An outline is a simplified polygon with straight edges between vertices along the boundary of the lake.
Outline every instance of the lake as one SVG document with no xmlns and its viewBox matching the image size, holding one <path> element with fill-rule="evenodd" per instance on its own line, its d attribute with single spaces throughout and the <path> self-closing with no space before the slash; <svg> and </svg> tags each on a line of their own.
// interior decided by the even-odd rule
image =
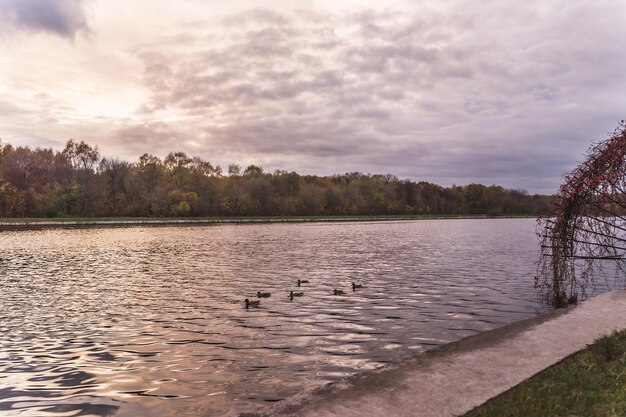
<svg viewBox="0 0 626 417">
<path fill-rule="evenodd" d="M 540 310 L 533 282 L 539 251 L 534 219 L 422 220 L 415 221 L 144 227 L 68 228 L 0 231 L 0 414 L 10 416 L 227 416 L 259 408 L 299 392 L 417 354 L 425 350 L 537 314 Z M 255 308 L 244 309 L 243 299 L 257 300 L 257 290 L 272 293 Z M 291 302 L 290 290 L 305 292 Z M 352 281 L 365 287 L 353 292 Z M 346 295 L 333 295 L 333 289 L 342 289 Z M 298 278 L 310 281 L 297 288 Z"/>
</svg>

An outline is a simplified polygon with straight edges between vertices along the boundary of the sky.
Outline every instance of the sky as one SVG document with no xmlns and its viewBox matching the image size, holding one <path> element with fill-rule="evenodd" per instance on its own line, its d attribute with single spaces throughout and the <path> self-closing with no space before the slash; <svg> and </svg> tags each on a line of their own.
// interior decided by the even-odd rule
<svg viewBox="0 0 626 417">
<path fill-rule="evenodd" d="M 0 139 L 6 144 L 62 148 L 70 137 L 98 146 L 103 156 L 133 161 L 146 152 L 162 157 L 172 151 L 182 151 L 226 168 L 230 163 L 262 165 L 269 173 L 276 169 L 322 175 L 356 171 L 394 175 L 404 179 L 431 181 L 444 186 L 481 182 L 540 193 L 555 193 L 565 173 L 576 166 L 592 143 L 607 137 L 626 116 L 626 5 L 623 0 L 483 0 L 379 0 L 375 1 L 335 0 L 228 0 L 0 0 Z"/>
</svg>

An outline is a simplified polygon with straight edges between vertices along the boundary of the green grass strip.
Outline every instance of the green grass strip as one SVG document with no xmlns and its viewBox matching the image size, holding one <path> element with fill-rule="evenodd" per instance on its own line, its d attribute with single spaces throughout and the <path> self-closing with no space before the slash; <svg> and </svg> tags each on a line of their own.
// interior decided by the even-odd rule
<svg viewBox="0 0 626 417">
<path fill-rule="evenodd" d="M 205 217 L 130 217 L 126 216 L 114 217 L 69 217 L 35 218 L 0 218 L 0 223 L 9 223 L 62 222 L 95 222 L 136 221 L 140 222 L 145 221 L 193 221 L 239 222 L 244 221 L 339 221 L 362 220 L 411 220 L 434 219 L 472 219 L 495 218 L 534 218 L 537 216 L 527 215 L 501 215 L 499 216 L 454 214 L 450 215 L 443 214 L 441 215 L 347 215 L 325 216 L 227 216 Z"/>
<path fill-rule="evenodd" d="M 617 332 L 601 337 L 586 349 L 571 356 L 497 397 L 469 412 L 463 417 L 547 417 L 560 416 L 564 417 L 611 416 L 626 416 L 626 331 Z"/>
</svg>

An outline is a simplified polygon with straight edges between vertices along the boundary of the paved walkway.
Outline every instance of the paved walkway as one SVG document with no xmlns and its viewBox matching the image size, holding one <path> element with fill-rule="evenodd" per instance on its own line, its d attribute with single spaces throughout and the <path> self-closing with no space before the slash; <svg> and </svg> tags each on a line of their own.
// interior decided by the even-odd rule
<svg viewBox="0 0 626 417">
<path fill-rule="evenodd" d="M 289 398 L 257 414 L 245 414 L 246 416 L 353 417 L 428 417 L 459 416 L 590 344 L 599 336 L 626 327 L 626 291 L 613 291 L 588 300 L 573 308 L 554 312 L 465 339 L 426 353 L 397 365 L 356 375 L 346 380 Z"/>
</svg>

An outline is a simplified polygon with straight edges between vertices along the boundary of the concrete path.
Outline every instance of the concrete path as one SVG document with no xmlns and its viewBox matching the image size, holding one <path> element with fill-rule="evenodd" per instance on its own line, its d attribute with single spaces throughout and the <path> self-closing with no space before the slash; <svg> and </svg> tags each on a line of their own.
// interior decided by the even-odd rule
<svg viewBox="0 0 626 417">
<path fill-rule="evenodd" d="M 588 300 L 573 308 L 561 310 L 480 334 L 431 351 L 396 365 L 356 375 L 346 380 L 286 399 L 256 414 L 243 414 L 247 416 L 279 416 L 320 417 L 333 416 L 376 417 L 459 416 L 590 344 L 599 336 L 626 327 L 626 291 L 613 291 Z"/>
</svg>

